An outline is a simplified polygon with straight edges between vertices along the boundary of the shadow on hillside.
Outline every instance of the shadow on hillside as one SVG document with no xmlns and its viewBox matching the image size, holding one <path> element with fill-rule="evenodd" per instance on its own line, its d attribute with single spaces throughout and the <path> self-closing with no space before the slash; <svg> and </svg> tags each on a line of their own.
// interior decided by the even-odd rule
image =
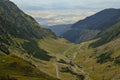
<svg viewBox="0 0 120 80">
<path fill-rule="evenodd" d="M 29 41 L 31 42 L 24 42 L 24 44 L 22 45 L 25 50 L 31 55 L 42 60 L 49 61 L 52 57 L 53 56 L 49 56 L 47 52 L 39 48 L 38 44 L 34 41 Z"/>
</svg>

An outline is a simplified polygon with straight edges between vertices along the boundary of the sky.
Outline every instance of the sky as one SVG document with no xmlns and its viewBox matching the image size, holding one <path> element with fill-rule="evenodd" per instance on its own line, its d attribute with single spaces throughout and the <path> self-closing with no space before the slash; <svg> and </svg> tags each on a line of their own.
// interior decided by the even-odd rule
<svg viewBox="0 0 120 80">
<path fill-rule="evenodd" d="M 47 25 L 52 26 L 50 25 L 66 24 L 72 24 L 79 20 L 83 19 L 88 16 L 95 14 L 95 13 L 107 8 L 120 8 L 120 0 L 9 0 L 11 1 L 18 5 L 18 7 L 24 11 L 26 13 L 30 15 L 36 19 L 41 25 Z"/>
</svg>

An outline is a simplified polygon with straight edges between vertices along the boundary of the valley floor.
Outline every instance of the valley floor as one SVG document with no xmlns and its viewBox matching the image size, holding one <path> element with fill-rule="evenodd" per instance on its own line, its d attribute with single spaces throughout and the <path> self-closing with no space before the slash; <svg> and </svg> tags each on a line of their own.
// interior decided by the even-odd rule
<svg viewBox="0 0 120 80">
<path fill-rule="evenodd" d="M 48 71 L 52 72 L 56 77 L 61 79 L 64 80 L 74 80 L 78 79 L 83 80 L 119 80 L 120 78 L 120 71 L 119 64 L 116 64 L 114 60 L 113 61 L 108 59 L 107 57 L 118 57 L 120 55 L 119 52 L 120 48 L 119 44 L 115 44 L 115 43 L 119 43 L 119 39 L 112 41 L 111 42 L 99 47 L 95 48 L 92 48 L 88 46 L 95 41 L 97 41 L 96 40 L 84 42 L 80 44 L 74 44 L 66 42 L 62 42 L 62 44 L 61 45 L 61 41 L 57 40 L 56 41 L 52 41 L 52 39 L 45 39 L 39 42 L 42 44 L 40 45 L 44 44 L 43 45 L 47 44 L 47 46 L 40 46 L 42 47 L 49 52 L 51 53 L 49 54 L 53 56 L 56 58 L 50 61 L 53 65 L 48 65 L 48 67 L 52 66 L 51 67 L 49 71 L 49 67 L 48 70 Z M 103 56 L 106 52 L 106 54 L 110 52 L 109 50 L 112 50 L 110 56 L 101 57 L 102 54 Z M 50 47 L 51 45 L 55 47 L 53 48 Z M 52 50 L 52 49 L 56 51 L 55 52 L 53 51 Z M 113 44 L 112 45 L 112 46 L 109 45 Z M 67 47 L 64 46 L 68 45 L 67 46 Z M 63 47 L 59 47 L 61 46 L 63 46 Z M 61 51 L 61 52 L 59 51 L 60 49 Z M 51 70 L 53 68 L 55 69 Z M 60 46 L 59 45 L 60 43 Z M 59 46 L 56 46 L 57 45 Z M 117 47 L 114 47 L 115 46 Z M 49 48 L 46 48 L 47 47 Z M 61 50 L 62 49 L 64 50 Z M 57 51 L 59 52 L 56 52 Z"/>
<path fill-rule="evenodd" d="M 0 70 L 4 73 L 0 73 L 7 76 L 7 74 L 12 74 L 9 76 L 17 78 L 17 80 L 58 80 L 54 78 L 57 78 L 61 80 L 120 80 L 120 71 L 119 64 L 115 63 L 115 61 L 113 60 L 108 59 L 111 58 L 115 58 L 119 56 L 120 48 L 119 44 L 118 44 L 120 40 L 118 39 L 99 47 L 95 48 L 93 48 L 89 47 L 90 44 L 96 40 L 80 43 L 82 44 L 76 44 L 70 43 L 67 41 L 63 39 L 58 39 L 46 38 L 39 41 L 38 40 L 39 47 L 40 47 L 49 53 L 50 57 L 51 55 L 52 57 L 50 61 L 46 61 L 35 58 L 31 55 L 31 56 L 26 53 L 23 55 L 21 51 L 17 50 L 16 49 L 12 50 L 13 54 L 5 57 L 2 52 L 0 52 L 1 56 L 0 57 L 0 61 L 2 61 L 0 64 Z M 112 50 L 110 55 L 104 56 L 104 54 L 109 54 L 109 49 Z M 47 75 L 52 76 L 50 77 L 46 77 Z M 31 71 L 32 69 L 32 73 L 28 73 Z M 29 68 L 31 69 L 26 69 L 26 67 Z M 109 46 L 112 44 L 114 46 Z M 18 56 L 18 58 L 16 57 L 13 56 Z M 6 66 L 6 67 L 3 66 L 7 65 Z M 112 47 L 115 46 L 117 47 Z M 15 65 L 10 65 L 13 64 Z M 102 54 L 102 58 L 101 56 Z"/>
</svg>

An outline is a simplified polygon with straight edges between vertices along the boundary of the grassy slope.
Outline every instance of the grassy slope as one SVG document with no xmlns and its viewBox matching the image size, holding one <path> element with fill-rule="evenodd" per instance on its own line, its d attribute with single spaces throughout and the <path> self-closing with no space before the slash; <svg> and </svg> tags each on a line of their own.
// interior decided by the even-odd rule
<svg viewBox="0 0 120 80">
<path fill-rule="evenodd" d="M 78 48 L 79 44 L 70 43 L 66 40 L 62 38 L 60 39 L 59 39 L 46 38 L 39 41 L 39 46 L 43 49 L 51 54 L 51 55 L 55 54 L 58 55 L 56 54 L 61 54 L 66 56 L 71 57 L 73 53 L 77 50 L 78 50 L 77 46 Z"/>
<path fill-rule="evenodd" d="M 111 80 L 111 79 L 115 80 L 119 80 L 120 78 L 120 66 L 119 68 L 120 64 L 119 66 L 120 62 L 120 38 L 115 40 L 114 40 L 102 46 L 95 48 L 91 48 L 87 47 L 94 41 L 86 42 L 83 44 L 86 46 L 82 46 L 83 48 L 84 49 L 80 48 L 82 49 L 80 50 L 78 55 L 76 59 L 76 63 L 80 66 L 84 66 L 85 71 L 88 72 L 92 80 Z"/>
<path fill-rule="evenodd" d="M 47 69 L 46 70 L 54 75 L 56 75 L 55 66 L 53 65 L 57 64 L 60 71 L 61 66 L 62 67 L 66 67 L 69 65 L 65 64 L 64 64 L 57 62 L 59 59 L 62 59 L 66 61 L 70 61 L 68 60 L 71 59 L 73 57 L 74 53 L 75 52 L 79 50 L 78 47 L 79 49 L 79 44 L 76 44 L 70 43 L 64 39 L 57 39 L 47 38 L 43 39 L 39 41 L 39 45 L 40 47 L 50 53 L 48 54 L 54 56 L 53 60 L 52 58 L 51 61 L 47 62 L 46 63 L 45 61 L 46 65 L 43 65 L 43 69 Z M 69 72 L 65 73 L 63 72 L 59 72 L 60 78 L 63 80 L 76 80 L 76 77 L 70 73 Z"/>
<path fill-rule="evenodd" d="M 102 80 L 104 78 L 107 80 L 113 79 L 117 80 L 117 78 L 119 78 L 120 71 L 119 64 L 120 49 L 119 42 L 120 44 L 120 39 L 117 39 L 110 42 L 102 46 L 96 48 L 92 48 L 88 46 L 95 41 L 90 41 L 82 43 L 82 45 L 80 44 L 76 44 L 70 43 L 67 41 L 63 39 L 55 39 L 49 38 L 45 38 L 39 41 L 38 40 L 39 47 L 40 47 L 46 51 L 49 52 L 49 55 L 54 56 L 50 61 L 43 61 L 36 59 L 32 58 L 33 62 L 44 71 L 45 71 L 55 76 L 56 76 L 56 72 L 54 64 L 56 63 L 56 59 L 60 59 L 69 60 L 67 59 L 72 58 L 74 53 L 76 52 L 80 53 L 77 56 L 75 63 L 80 66 L 83 67 L 84 67 L 85 71 L 89 73 L 91 79 L 94 80 Z M 70 79 L 74 80 L 76 79 L 75 76 L 71 75 L 70 73 L 66 73 L 60 72 L 60 76 L 62 80 Z M 107 53 L 111 53 L 110 58 L 104 57 L 108 59 L 106 59 L 105 60 L 103 56 L 103 58 L 99 55 L 105 54 L 109 54 Z M 11 48 L 9 49 L 13 50 L 14 53 L 22 57 L 22 55 L 19 50 L 16 50 L 14 51 L 11 46 Z M 67 65 L 59 63 L 57 63 L 59 66 L 59 70 L 62 67 L 68 66 Z M 23 80 L 27 80 L 25 76 L 18 79 Z M 39 78 L 35 78 L 31 80 L 37 80 L 37 79 L 39 80 Z M 18 41 L 22 43 L 22 40 Z M 98 64 L 97 62 L 98 60 Z M 117 60 L 117 64 L 116 62 Z M 43 78 L 42 80 L 44 80 Z M 113 47 L 114 46 L 116 47 Z M 66 56 L 68 57 L 65 57 Z"/>
<path fill-rule="evenodd" d="M 30 16 L 26 14 L 18 8 L 15 4 L 8 0 L 0 0 L 0 45 L 3 45 L 0 48 L 0 50 L 7 54 L 9 54 L 10 53 L 8 49 L 9 46 L 12 46 L 23 49 L 28 53 L 32 55 L 34 54 L 34 57 L 44 60 L 48 60 L 51 58 L 48 54 L 47 56 L 47 52 L 38 47 L 37 40 L 41 39 L 47 36 L 47 37 L 49 36 L 50 37 L 54 37 L 55 39 L 55 36 L 53 32 L 51 32 L 51 30 L 43 28 Z M 34 50 L 33 48 L 34 46 Z"/>
<path fill-rule="evenodd" d="M 52 56 L 47 55 L 47 52 L 43 50 L 39 47 L 38 48 L 37 40 L 38 40 L 46 36 L 53 37 L 55 38 L 55 36 L 53 32 L 52 32 L 48 29 L 43 28 L 30 16 L 26 14 L 18 8 L 15 4 L 8 0 L 0 0 L 0 79 L 1 77 L 2 76 L 7 77 L 7 75 L 14 76 L 12 77 L 16 77 L 20 80 L 32 80 L 36 79 L 41 80 L 54 80 L 54 78 L 47 75 L 48 74 L 42 71 L 38 71 L 41 69 L 37 67 L 36 67 L 35 61 L 30 58 L 33 57 L 33 56 L 41 60 L 44 60 L 49 61 L 51 57 Z M 10 55 L 16 55 L 14 57 Z M 5 54 L 9 54 L 9 55 L 5 55 Z M 3 56 L 4 55 L 6 56 Z"/>
<path fill-rule="evenodd" d="M 82 43 L 83 44 L 80 49 L 78 49 L 80 45 L 78 44 L 73 44 L 68 42 L 63 39 L 59 39 L 57 40 L 50 38 L 46 38 L 39 41 L 39 47 L 40 47 L 46 51 L 50 53 L 48 54 L 54 56 L 55 58 L 48 62 L 47 60 L 46 62 L 42 61 L 44 64 L 45 65 L 41 64 L 41 61 L 37 60 L 36 61 L 38 66 L 42 69 L 49 72 L 55 76 L 56 75 L 55 66 L 52 64 L 56 63 L 56 59 L 58 58 L 61 59 L 65 59 L 66 57 L 64 56 L 68 55 L 70 59 L 73 55 L 73 53 L 78 52 L 79 52 L 76 59 L 76 64 L 80 66 L 84 66 L 85 71 L 88 72 L 91 78 L 91 79 L 96 80 L 102 80 L 104 77 L 107 80 L 113 79 L 117 80 L 118 77 L 119 79 L 120 70 L 118 62 L 119 62 L 120 50 L 120 39 L 117 39 L 110 42 L 106 44 L 96 48 L 89 48 L 89 46 L 93 41 Z M 76 78 L 69 73 L 61 73 L 60 71 L 60 75 L 63 80 L 70 79 L 74 80 Z M 100 57 L 101 54 L 104 54 L 111 53 L 110 57 L 115 60 L 105 59 Z M 58 63 L 60 69 L 61 66 L 64 67 L 67 65 L 60 64 Z M 25 80 L 26 77 L 22 77 L 18 79 L 22 80 L 21 79 Z M 102 60 L 102 63 L 97 63 L 98 60 Z M 22 43 L 22 40 L 18 41 L 21 43 Z M 35 80 L 37 79 L 35 78 L 34 78 Z M 116 63 L 117 60 L 117 65 Z M 113 47 L 114 46 L 116 47 Z M 66 51 L 67 50 L 69 51 Z"/>
<path fill-rule="evenodd" d="M 91 45 L 94 47 L 97 47 L 102 45 L 115 39 L 119 37 L 120 37 L 120 19 L 119 22 L 118 22 L 115 24 L 111 26 L 111 27 L 104 31 L 100 33 L 99 38 L 100 36 L 100 39 Z"/>
<path fill-rule="evenodd" d="M 36 66 L 27 61 L 24 60 L 18 57 L 13 55 L 8 55 L 10 56 L 0 56 L 0 77 L 4 77 L 2 76 L 7 77 L 9 74 L 10 77 L 14 77 L 18 79 L 19 80 L 58 80 L 54 78 L 49 76 L 42 72 L 37 69 Z"/>
</svg>

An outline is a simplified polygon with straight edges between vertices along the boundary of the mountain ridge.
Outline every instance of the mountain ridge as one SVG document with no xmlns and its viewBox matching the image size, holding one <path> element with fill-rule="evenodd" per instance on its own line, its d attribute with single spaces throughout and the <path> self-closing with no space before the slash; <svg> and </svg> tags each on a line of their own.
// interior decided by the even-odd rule
<svg viewBox="0 0 120 80">
<path fill-rule="evenodd" d="M 90 40 L 98 36 L 99 33 L 106 29 L 110 27 L 119 21 L 120 13 L 120 9 L 107 9 L 103 10 L 93 15 L 88 17 L 83 20 L 81 20 L 77 22 L 74 24 L 73 23 L 72 29 L 71 29 L 68 31 L 62 34 L 61 37 L 62 35 L 64 39 L 65 38 L 71 41 L 72 42 L 78 43 Z M 79 38 L 82 36 L 84 36 L 87 38 L 83 39 Z M 92 33 L 89 33 L 90 30 Z M 88 32 L 85 31 L 88 30 Z M 94 31 L 95 29 L 95 33 Z"/>
<path fill-rule="evenodd" d="M 58 80 L 57 78 L 50 75 L 49 74 L 42 71 L 38 68 L 34 62 L 33 58 L 44 61 L 48 61 L 53 57 L 49 55 L 48 56 L 48 52 L 44 50 L 39 47 L 38 42 L 39 40 L 45 38 L 45 37 L 56 38 L 56 36 L 51 30 L 43 28 L 30 16 L 26 14 L 22 11 L 12 2 L 8 0 L 0 0 L 0 63 L 0 68 L 1 72 L 0 73 L 0 80 L 41 80 L 39 79 L 46 80 Z"/>
<path fill-rule="evenodd" d="M 0 48 L 0 50 L 9 52 L 9 50 L 5 47 L 7 46 L 13 46 L 17 47 L 22 48 L 30 54 L 34 54 L 33 53 L 35 50 L 31 48 L 33 47 L 32 46 L 36 49 L 36 51 L 39 51 L 35 53 L 37 54 L 36 55 L 40 54 L 39 53 L 37 53 L 40 51 L 42 52 L 43 51 L 43 53 L 40 53 L 42 54 L 47 52 L 44 51 L 38 47 L 37 46 L 37 40 L 40 39 L 44 38 L 45 37 L 49 37 L 47 36 L 55 38 L 56 37 L 52 31 L 51 33 L 51 30 L 40 27 L 40 26 L 33 18 L 28 15 L 27 15 L 18 8 L 15 4 L 8 0 L 9 1 L 3 0 L 0 3 L 0 27 L 1 33 L 0 31 L 1 35 L 0 38 L 0 42 L 4 47 Z M 22 43 L 16 40 L 19 39 L 23 42 Z M 30 46 L 28 49 L 27 46 Z M 30 47 L 31 49 L 29 49 Z"/>
</svg>

